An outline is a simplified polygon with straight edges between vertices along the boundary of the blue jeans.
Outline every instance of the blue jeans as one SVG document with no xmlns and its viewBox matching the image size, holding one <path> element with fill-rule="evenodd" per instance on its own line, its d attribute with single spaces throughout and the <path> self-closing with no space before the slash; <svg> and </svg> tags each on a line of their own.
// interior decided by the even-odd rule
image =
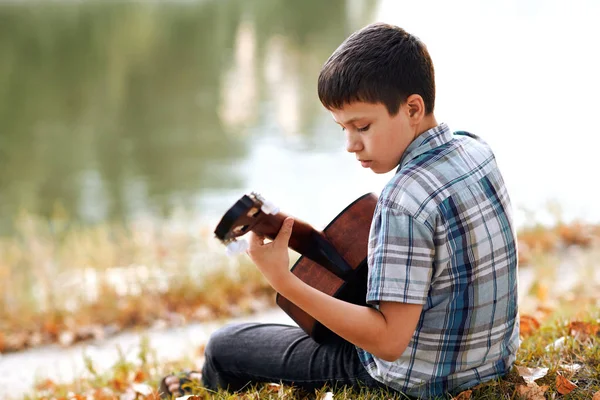
<svg viewBox="0 0 600 400">
<path fill-rule="evenodd" d="M 266 324 L 246 323 L 225 326 L 212 335 L 205 349 L 205 362 L 202 373 L 204 387 L 213 390 L 220 388 L 236 391 L 254 383 L 272 382 L 286 384 L 309 391 L 322 388 L 326 384 L 332 389 L 344 386 L 356 389 L 363 388 L 387 388 L 372 378 L 361 363 L 354 345 L 338 337 L 334 337 L 321 344 L 316 343 L 299 327 L 277 324 Z"/>
</svg>

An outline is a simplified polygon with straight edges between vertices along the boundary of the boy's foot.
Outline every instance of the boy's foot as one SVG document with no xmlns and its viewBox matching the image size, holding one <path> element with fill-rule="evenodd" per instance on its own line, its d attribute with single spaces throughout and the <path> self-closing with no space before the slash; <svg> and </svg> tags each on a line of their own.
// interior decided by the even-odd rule
<svg viewBox="0 0 600 400">
<path fill-rule="evenodd" d="M 183 372 L 176 375 L 168 375 L 161 380 L 161 384 L 159 389 L 159 393 L 162 399 L 170 399 L 181 396 L 185 394 L 191 394 L 193 388 L 201 385 L 202 379 L 202 373 L 195 371 L 186 371 L 188 372 Z"/>
</svg>

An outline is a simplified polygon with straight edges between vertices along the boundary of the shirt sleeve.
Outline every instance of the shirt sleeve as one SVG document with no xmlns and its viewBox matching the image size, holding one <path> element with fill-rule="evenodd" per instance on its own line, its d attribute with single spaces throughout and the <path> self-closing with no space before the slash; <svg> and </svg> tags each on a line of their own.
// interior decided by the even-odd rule
<svg viewBox="0 0 600 400">
<path fill-rule="evenodd" d="M 375 215 L 372 223 L 369 242 L 368 265 L 369 272 L 366 302 L 375 306 L 381 301 L 390 301 L 417 304 L 425 304 L 430 286 L 433 269 L 435 251 L 434 244 L 434 228 L 424 221 L 419 221 L 405 212 L 383 206 Z"/>
</svg>

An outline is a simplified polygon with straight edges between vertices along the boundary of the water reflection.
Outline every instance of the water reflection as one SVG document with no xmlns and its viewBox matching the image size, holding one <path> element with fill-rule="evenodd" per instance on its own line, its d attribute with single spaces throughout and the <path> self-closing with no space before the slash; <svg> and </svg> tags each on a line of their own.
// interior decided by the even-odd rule
<svg viewBox="0 0 600 400">
<path fill-rule="evenodd" d="M 320 67 L 334 48 L 353 30 L 371 20 L 375 2 L 264 0 L 249 2 L 241 0 L 170 4 L 131 2 L 0 3 L 0 213 L 0 234 L 10 233 L 11 221 L 21 208 L 50 217 L 59 203 L 73 218 L 86 222 L 121 220 L 141 212 L 167 216 L 175 204 L 190 204 L 199 193 L 243 186 L 235 163 L 246 158 L 255 142 L 263 137 L 281 135 L 295 138 L 290 143 L 303 149 L 315 148 L 317 142 L 327 146 L 328 140 L 318 135 L 317 122 L 324 115 L 316 96 L 315 81 Z"/>
</svg>

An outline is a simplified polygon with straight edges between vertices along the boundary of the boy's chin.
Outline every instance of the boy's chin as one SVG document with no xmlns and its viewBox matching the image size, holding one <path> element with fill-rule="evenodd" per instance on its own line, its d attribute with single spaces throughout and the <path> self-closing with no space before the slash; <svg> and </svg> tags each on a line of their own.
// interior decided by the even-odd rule
<svg viewBox="0 0 600 400">
<path fill-rule="evenodd" d="M 377 174 L 384 174 L 389 172 L 393 170 L 396 167 L 388 168 L 374 167 L 370 167 L 371 171 Z"/>
</svg>

